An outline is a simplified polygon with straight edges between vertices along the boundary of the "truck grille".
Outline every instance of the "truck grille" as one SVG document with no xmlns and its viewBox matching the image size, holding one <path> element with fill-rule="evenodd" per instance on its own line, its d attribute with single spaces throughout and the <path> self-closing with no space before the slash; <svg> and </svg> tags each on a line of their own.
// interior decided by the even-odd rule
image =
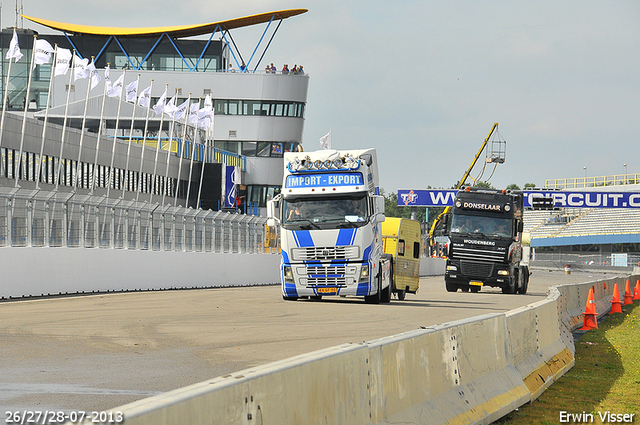
<svg viewBox="0 0 640 425">
<path fill-rule="evenodd" d="M 346 286 L 346 277 L 316 277 L 312 278 L 310 277 L 307 281 L 307 286 L 312 287 L 325 285 L 330 286 Z"/>
<path fill-rule="evenodd" d="M 306 267 L 307 277 L 307 286 L 330 285 L 346 285 L 346 266 L 340 266 L 334 267 L 330 266 L 319 266 L 315 267 Z"/>
<path fill-rule="evenodd" d="M 313 261 L 334 260 L 357 259 L 359 258 L 359 251 L 358 246 L 333 246 L 329 247 L 316 247 L 296 248 L 292 249 L 292 259 L 295 261 Z"/>
<path fill-rule="evenodd" d="M 317 267 L 307 267 L 306 270 L 308 275 L 311 276 L 323 275 L 324 276 L 344 276 L 346 272 L 346 267 L 342 266 L 338 267 L 327 267 L 319 266 Z"/>
<path fill-rule="evenodd" d="M 487 278 L 492 276 L 494 267 L 493 263 L 489 263 L 468 261 L 460 261 L 461 271 L 462 274 L 468 276 L 472 276 L 480 278 Z"/>
<path fill-rule="evenodd" d="M 505 251 L 496 251 L 474 247 L 455 247 L 454 245 L 453 250 L 452 258 L 457 258 L 463 260 L 476 260 L 480 261 L 503 262 L 505 261 Z"/>
</svg>

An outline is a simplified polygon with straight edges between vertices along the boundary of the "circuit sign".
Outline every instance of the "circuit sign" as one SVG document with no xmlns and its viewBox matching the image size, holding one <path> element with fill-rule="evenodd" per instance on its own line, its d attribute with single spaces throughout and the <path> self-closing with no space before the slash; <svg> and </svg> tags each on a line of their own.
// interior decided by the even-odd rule
<svg viewBox="0 0 640 425">
<path fill-rule="evenodd" d="M 628 208 L 632 209 L 640 208 L 640 192 L 614 192 L 601 190 L 599 191 L 522 191 L 524 198 L 524 207 L 533 207 L 532 201 L 537 198 L 553 198 L 554 206 L 560 208 Z M 398 193 L 398 206 L 442 207 L 453 206 L 457 190 L 406 190 L 400 189 Z"/>
</svg>

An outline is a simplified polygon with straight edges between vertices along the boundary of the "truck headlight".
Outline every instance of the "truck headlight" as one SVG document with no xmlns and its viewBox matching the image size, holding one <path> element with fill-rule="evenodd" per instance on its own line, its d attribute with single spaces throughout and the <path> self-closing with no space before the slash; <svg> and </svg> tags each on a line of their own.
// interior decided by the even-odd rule
<svg viewBox="0 0 640 425">
<path fill-rule="evenodd" d="M 368 281 L 369 279 L 369 266 L 370 265 L 366 264 L 362 266 L 360 276 L 360 281 Z"/>
<path fill-rule="evenodd" d="M 291 266 L 285 266 L 283 270 L 284 270 L 284 281 L 287 283 L 294 283 L 292 268 Z"/>
<path fill-rule="evenodd" d="M 507 270 L 499 270 L 498 273 L 498 275 L 507 276 L 509 275 L 509 271 Z"/>
<path fill-rule="evenodd" d="M 447 265 L 446 267 L 447 271 L 458 271 L 457 266 L 453 265 Z"/>
</svg>

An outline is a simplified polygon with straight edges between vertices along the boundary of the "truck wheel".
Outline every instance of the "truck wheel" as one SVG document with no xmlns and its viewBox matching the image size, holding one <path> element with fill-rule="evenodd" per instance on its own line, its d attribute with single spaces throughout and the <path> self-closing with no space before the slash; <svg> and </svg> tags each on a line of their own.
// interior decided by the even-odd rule
<svg viewBox="0 0 640 425">
<path fill-rule="evenodd" d="M 518 275 L 518 281 L 519 279 L 518 288 L 518 293 L 521 294 L 526 294 L 528 288 L 528 284 L 529 274 L 528 267 L 522 267 L 519 272 Z"/>
<path fill-rule="evenodd" d="M 517 276 L 509 276 L 509 281 L 507 286 L 502 287 L 502 293 L 505 294 L 515 294 L 517 290 Z"/>
<path fill-rule="evenodd" d="M 283 295 L 283 297 L 282 295 L 283 300 L 288 301 L 295 301 L 299 298 L 297 297 L 291 297 Z"/>
<path fill-rule="evenodd" d="M 457 292 L 458 287 L 456 284 L 445 279 L 445 284 L 447 292 Z"/>
<path fill-rule="evenodd" d="M 377 285 L 377 290 L 375 294 L 363 297 L 365 298 L 365 302 L 369 304 L 379 304 L 381 300 L 381 274 L 379 273 L 376 279 Z"/>
<path fill-rule="evenodd" d="M 403 301 L 405 298 L 406 291 L 404 290 L 400 290 L 396 292 L 398 300 Z"/>
</svg>

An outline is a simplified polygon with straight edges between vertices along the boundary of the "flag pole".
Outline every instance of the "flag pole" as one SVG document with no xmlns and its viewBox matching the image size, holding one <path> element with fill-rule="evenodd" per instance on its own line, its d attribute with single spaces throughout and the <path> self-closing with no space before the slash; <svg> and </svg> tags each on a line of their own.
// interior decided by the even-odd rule
<svg viewBox="0 0 640 425">
<path fill-rule="evenodd" d="M 95 183 L 97 179 L 97 166 L 100 141 L 102 133 L 102 129 L 104 120 L 104 112 L 107 94 L 108 85 L 107 82 L 107 78 L 105 78 L 105 82 L 104 86 L 100 117 L 99 126 L 97 134 L 96 147 L 91 185 L 90 191 L 90 195 L 92 195 L 95 187 Z M 108 74 L 108 70 L 104 72 Z M 107 63 L 107 67 L 110 65 Z"/>
<path fill-rule="evenodd" d="M 24 106 L 22 125 L 21 132 L 21 136 L 19 152 L 17 163 L 17 171 L 19 172 L 14 172 L 15 183 L 15 187 L 20 187 L 19 185 L 20 171 L 22 170 L 23 152 L 25 134 L 26 124 L 26 118 L 29 102 L 29 97 L 31 85 L 32 73 L 34 66 L 35 55 L 36 49 L 36 43 L 37 37 L 35 34 L 33 37 L 32 56 L 29 71 Z M 26 181 L 28 176 L 24 176 Z"/>
<path fill-rule="evenodd" d="M 150 192 L 149 203 L 151 203 L 153 195 L 156 190 L 157 178 L 158 178 L 157 174 L 156 176 L 158 160 L 159 152 L 161 149 L 161 135 L 162 131 L 164 114 L 162 110 L 160 110 L 160 115 L 161 115 L 158 133 L 157 148 L 155 154 L 154 166 L 152 178 L 152 186 Z M 166 101 L 166 93 L 168 89 L 169 84 L 166 84 L 165 90 L 164 94 L 165 98 L 162 102 Z M 158 103 L 162 100 L 162 96 L 161 98 Z"/>
<path fill-rule="evenodd" d="M 197 208 L 201 208 L 201 204 L 200 200 L 202 187 L 202 182 L 204 175 L 204 171 L 206 160 L 208 159 L 209 155 L 209 149 L 207 137 L 205 136 L 205 139 L 203 144 L 204 148 L 204 151 L 202 161 L 201 173 L 200 178 L 197 198 L 196 203 Z M 206 135 L 206 131 L 205 134 Z"/>
<path fill-rule="evenodd" d="M 211 116 L 211 121 L 205 132 L 205 150 L 206 154 L 203 158 L 198 194 L 198 198 L 197 202 L 200 204 L 202 185 L 204 176 L 205 160 L 208 158 L 210 161 L 211 150 L 212 146 L 209 146 L 210 139 L 213 140 L 213 134 L 212 129 L 214 125 L 214 121 L 215 113 L 214 109 L 212 107 Z M 207 101 L 207 97 L 205 97 L 205 108 Z"/>
<path fill-rule="evenodd" d="M 190 192 L 192 175 L 194 156 L 195 158 L 196 136 L 198 135 L 197 126 L 197 111 L 196 114 L 196 124 L 194 130 L 194 135 L 192 145 L 190 162 L 188 182 L 187 192 L 186 199 L 186 206 L 188 207 Z M 201 98 L 198 98 L 198 106 L 199 106 Z M 188 111 L 191 112 L 191 106 Z M 203 156 L 203 163 L 204 161 L 204 154 Z M 196 202 L 196 209 L 197 207 L 197 200 Z"/>
<path fill-rule="evenodd" d="M 108 177 L 107 192 L 106 197 L 108 198 L 110 194 L 111 185 L 115 185 L 115 178 L 116 174 L 114 168 L 114 164 L 115 152 L 117 144 L 117 139 L 119 123 L 122 101 L 122 87 L 120 90 L 117 113 L 116 118 L 111 157 Z M 123 69 L 123 87 L 124 85 L 124 76 L 126 73 L 126 69 Z"/>
<path fill-rule="evenodd" d="M 136 96 L 132 105 L 133 109 L 131 120 L 130 132 L 129 136 L 127 153 L 127 157 L 125 171 L 125 182 L 129 182 L 129 187 L 131 191 L 131 180 L 129 175 L 129 168 L 128 170 L 129 165 L 130 153 L 132 142 L 132 132 L 133 132 L 136 103 L 137 99 L 137 89 L 139 84 L 140 74 L 138 74 L 135 87 Z M 125 194 L 126 184 L 124 184 L 122 190 L 122 198 L 124 199 Z M 128 93 L 125 93 L 125 96 L 128 96 Z"/>
<path fill-rule="evenodd" d="M 167 151 L 166 165 L 165 176 L 165 186 L 163 191 L 162 202 L 164 206 L 166 193 L 170 183 L 169 180 L 169 171 L 170 155 L 173 141 L 173 137 L 175 124 L 175 110 L 171 112 L 171 116 L 172 120 L 170 126 L 169 143 Z"/>
<path fill-rule="evenodd" d="M 87 110 L 88 110 L 88 104 L 90 92 L 92 87 L 91 74 L 88 78 L 88 82 L 87 93 L 85 99 L 84 110 L 80 137 L 78 153 L 78 157 L 76 165 L 76 170 L 75 177 L 73 177 L 73 192 L 77 189 L 79 177 L 80 177 L 81 159 L 85 131 Z M 94 60 L 93 55 L 91 64 Z"/>
<path fill-rule="evenodd" d="M 144 155 L 146 148 L 146 138 L 148 129 L 148 125 L 150 109 L 151 97 L 151 93 L 153 85 L 153 80 L 152 78 L 149 88 L 149 98 L 147 106 L 147 110 L 146 114 L 144 131 L 143 136 L 142 151 L 141 156 L 139 173 L 139 177 L 140 183 L 143 179 L 143 174 Z M 142 189 L 142 185 L 143 184 L 139 183 L 137 192 L 136 197 L 136 202 L 138 201 L 140 193 Z M 144 94 L 144 90 L 141 94 L 142 95 Z"/>
<path fill-rule="evenodd" d="M 177 177 L 176 190 L 174 200 L 174 206 L 177 206 L 177 200 L 180 184 L 181 170 L 185 151 L 186 141 L 186 129 L 187 129 L 191 97 L 191 93 L 189 93 L 187 101 L 187 106 L 185 112 L 185 121 L 183 129 L 182 140 L 180 146 L 178 150 L 179 165 Z M 185 203 L 185 207 L 188 207 L 187 203 Z"/>
<path fill-rule="evenodd" d="M 36 184 L 36 188 L 40 190 L 39 184 L 42 165 L 45 140 L 48 118 L 48 113 L 50 101 L 50 97 L 52 89 L 56 62 L 58 53 L 57 48 L 58 44 L 55 44 L 53 55 L 52 66 L 52 71 L 50 76 L 49 89 L 48 89 L 46 105 L 45 110 L 45 115 L 43 123 L 43 129 L 42 134 L 41 145 L 38 164 L 36 168 L 35 178 Z"/>
<path fill-rule="evenodd" d="M 76 50 L 74 49 L 73 51 L 71 64 L 72 63 L 71 69 L 69 73 L 69 82 L 67 86 L 67 96 L 65 108 L 65 112 L 61 137 L 60 153 L 58 157 L 58 169 L 56 170 L 55 183 L 55 190 L 59 188 L 60 173 L 63 163 L 63 151 L 65 139 L 68 116 L 68 109 L 69 105 L 72 82 L 74 71 L 76 59 Z"/>
</svg>

